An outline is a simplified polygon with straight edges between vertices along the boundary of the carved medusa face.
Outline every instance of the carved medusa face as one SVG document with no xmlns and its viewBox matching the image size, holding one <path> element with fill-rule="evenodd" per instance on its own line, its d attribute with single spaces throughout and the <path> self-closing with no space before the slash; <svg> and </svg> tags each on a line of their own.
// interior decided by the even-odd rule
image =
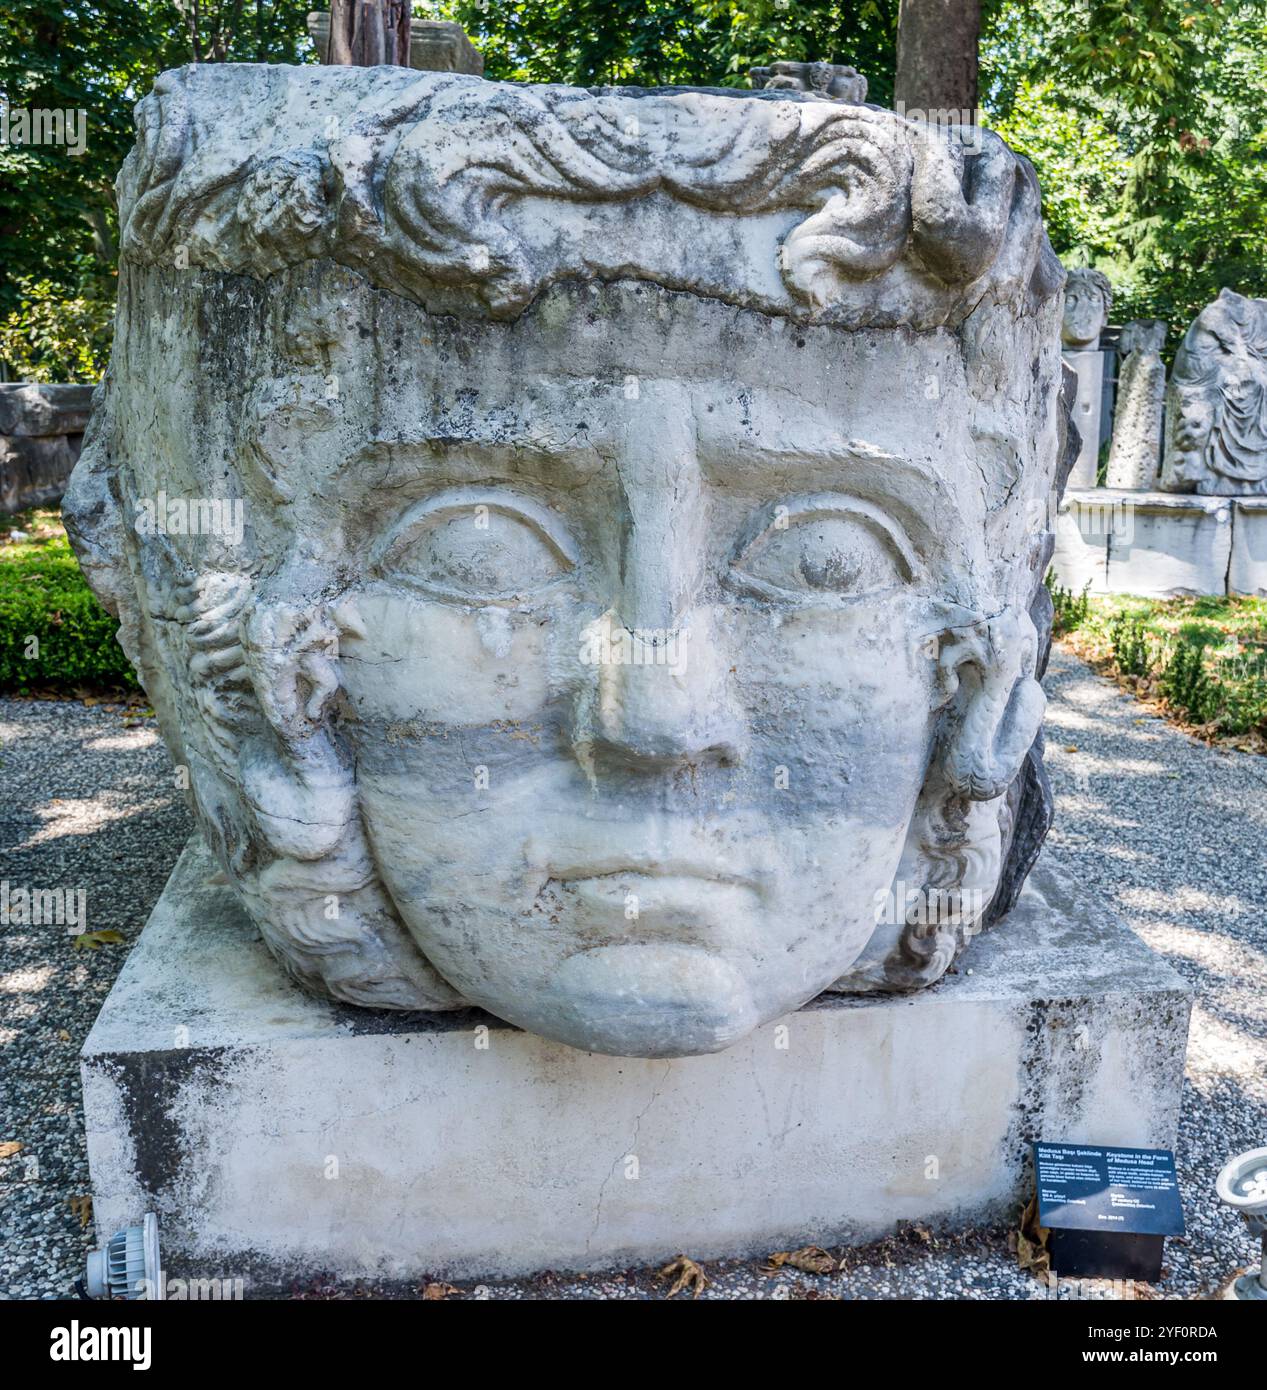
<svg viewBox="0 0 1267 1390">
<path fill-rule="evenodd" d="M 957 339 L 782 326 L 644 287 L 556 294 L 515 325 L 462 326 L 374 303 L 364 290 L 324 300 L 345 319 L 319 350 L 321 375 L 255 383 L 249 441 L 237 459 L 251 522 L 275 560 L 235 611 L 213 587 L 195 614 L 158 589 L 145 604 L 187 615 L 154 631 L 155 663 L 184 685 L 164 713 L 180 730 L 203 817 L 237 795 L 230 824 L 254 822 L 294 860 L 327 859 L 354 823 L 379 890 L 448 995 L 576 1047 L 635 1056 L 713 1051 L 805 1002 L 855 968 L 899 894 L 924 888 L 935 848 L 960 856 L 954 881 L 986 904 L 998 875 L 1000 798 L 1033 740 L 1041 713 L 1034 630 L 1023 612 L 1000 607 L 988 534 L 991 506 Z M 219 716 L 225 691 L 184 676 L 190 638 L 227 610 L 265 727 L 229 738 L 229 781 L 213 776 L 214 749 L 199 747 L 199 710 Z M 365 313 L 400 346 L 388 381 L 360 348 Z M 933 378 L 938 398 L 914 412 L 910 400 Z M 953 834 L 940 820 L 949 803 L 959 807 Z M 244 868 L 248 902 L 260 890 Z"/>
<path fill-rule="evenodd" d="M 209 838 L 264 938 L 297 979 L 344 1000 L 400 1008 L 480 1007 L 575 1047 L 636 1057 L 713 1052 L 829 988 L 911 987 L 938 978 L 998 884 L 1005 801 L 1041 721 L 1033 599 L 1055 458 L 1055 290 L 1031 177 L 997 141 L 976 169 L 969 208 L 952 157 L 884 112 L 739 103 L 705 94 L 627 99 L 401 77 L 375 78 L 392 103 L 422 107 L 392 155 L 388 191 L 353 216 L 346 206 L 376 185 L 363 143 L 248 158 L 238 187 L 226 181 L 198 96 L 221 80 L 188 74 L 171 119 L 194 121 L 190 176 L 168 195 L 172 130 L 125 175 L 131 303 L 162 306 L 120 318 L 116 375 L 66 508 L 97 589 L 115 606 Z M 239 538 L 137 534 L 133 515 L 160 492 L 243 501 Z M 360 73 L 287 76 L 310 93 L 316 130 L 333 102 L 364 113 Z M 214 269 L 171 270 L 151 257 L 174 233 L 173 197 L 191 197 L 189 245 Z M 505 172 L 483 158 L 510 125 L 528 193 L 462 191 Z M 971 895 L 943 921 L 908 931 L 906 900 L 928 888 Z M 847 199 L 816 149 L 863 173 Z M 272 170 L 283 171 L 273 220 L 256 216 Z M 602 256 L 622 268 L 612 284 L 586 284 Z M 336 224 L 323 201 L 340 178 L 347 197 Z M 444 126 L 489 138 L 437 139 Z"/>
<path fill-rule="evenodd" d="M 998 675 L 954 643 L 980 613 L 962 604 L 963 563 L 981 563 L 985 505 L 956 357 L 943 340 L 912 354 L 894 334 L 854 345 L 834 332 L 783 330 L 773 345 L 758 325 L 735 326 L 721 350 L 697 307 L 655 292 L 625 305 L 609 297 L 595 334 L 579 305 L 562 325 L 520 330 L 525 377 L 510 376 L 496 348 L 402 373 L 400 418 L 433 421 L 394 448 L 389 474 L 360 462 L 337 497 L 351 521 L 340 549 L 358 557 L 357 577 L 340 602 L 339 670 L 348 707 L 338 726 L 355 763 L 361 815 L 381 879 L 422 952 L 463 997 L 527 1028 L 591 1050 L 658 1056 L 714 1050 L 805 1002 L 848 971 L 872 937 L 899 865 L 963 662 L 981 689 Z M 913 426 L 908 401 L 923 368 L 947 377 L 947 394 Z M 1005 672 L 1012 682 L 1033 673 L 1033 637 Z M 1006 698 L 977 731 L 990 757 Z"/>
</svg>

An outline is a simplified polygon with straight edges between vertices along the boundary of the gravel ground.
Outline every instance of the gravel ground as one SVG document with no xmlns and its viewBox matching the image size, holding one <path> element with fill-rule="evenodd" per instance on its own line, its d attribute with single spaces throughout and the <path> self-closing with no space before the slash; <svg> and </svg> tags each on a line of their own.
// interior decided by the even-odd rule
<svg viewBox="0 0 1267 1390">
<path fill-rule="evenodd" d="M 93 1228 L 83 1228 L 72 1201 L 89 1192 L 76 1057 L 127 952 L 127 943 L 75 950 L 79 931 L 117 930 L 128 944 L 139 934 L 192 827 L 152 719 L 142 719 L 124 706 L 87 706 L 77 701 L 0 701 L 0 878 L 10 889 L 62 889 L 72 899 L 82 889 L 87 925 L 0 925 L 0 1145 L 21 1143 L 21 1151 L 0 1161 L 0 1297 L 62 1297 L 80 1274 Z"/>
<path fill-rule="evenodd" d="M 1267 895 L 1267 758 L 1205 747 L 1157 718 L 1067 653 L 1056 651 L 1049 676 L 1049 762 L 1058 798 L 1057 824 L 1046 850 L 1079 882 L 1101 895 L 1197 989 L 1178 1153 L 1189 1235 L 1168 1241 L 1168 1270 L 1160 1286 L 1134 1290 L 1139 1298 L 1193 1298 L 1209 1294 L 1233 1266 L 1253 1261 L 1257 1251 L 1240 1222 L 1213 1197 L 1214 1174 L 1232 1152 L 1267 1143 L 1267 930 L 1257 906 Z M 89 930 L 116 929 L 130 942 L 140 928 L 190 830 L 153 725 L 110 707 L 0 700 L 0 764 L 6 793 L 0 815 L 0 878 L 16 885 L 85 889 Z M 24 1148 L 0 1162 L 0 1297 L 57 1297 L 70 1292 L 90 1242 L 71 1204 L 88 1191 L 75 1055 L 126 952 L 126 944 L 76 952 L 69 927 L 8 927 L 0 931 L 0 1143 L 18 1141 Z M 1018 1299 L 1115 1296 L 1107 1284 L 1048 1290 L 1015 1266 L 1003 1229 L 983 1229 L 948 1239 L 910 1230 L 879 1244 L 846 1252 L 846 1271 L 825 1277 L 785 1269 L 764 1274 L 761 1261 L 708 1263 L 703 1298 L 930 1298 Z M 534 1279 L 464 1287 L 448 1295 L 497 1299 L 663 1297 L 668 1286 L 650 1270 L 580 1277 L 543 1273 Z M 373 1297 L 400 1291 L 338 1288 L 316 1277 L 298 1298 Z"/>
<path fill-rule="evenodd" d="M 1267 757 L 1206 746 L 1156 716 L 1071 655 L 1057 650 L 1047 680 L 1049 762 L 1057 795 L 1057 813 L 1047 850 L 1087 890 L 1101 895 L 1196 990 L 1177 1154 L 1188 1235 L 1166 1243 L 1170 1274 L 1161 1289 L 1167 1297 L 1198 1297 L 1234 1264 L 1256 1263 L 1258 1250 L 1241 1221 L 1213 1195 L 1216 1173 L 1234 1153 L 1267 1144 L 1267 923 L 1260 905 L 1267 900 Z"/>
</svg>

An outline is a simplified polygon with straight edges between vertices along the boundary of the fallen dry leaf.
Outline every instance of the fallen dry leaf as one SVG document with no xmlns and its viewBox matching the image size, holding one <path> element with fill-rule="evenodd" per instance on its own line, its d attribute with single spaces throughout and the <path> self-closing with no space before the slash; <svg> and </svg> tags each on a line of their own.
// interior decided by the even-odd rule
<svg viewBox="0 0 1267 1390">
<path fill-rule="evenodd" d="M 696 1299 L 709 1282 L 700 1265 L 684 1254 L 680 1254 L 659 1271 L 658 1278 L 667 1279 L 676 1276 L 676 1280 L 665 1297 L 671 1298 L 688 1287 L 693 1288 L 693 1297 Z"/>
<path fill-rule="evenodd" d="M 1038 1224 L 1038 1210 L 1036 1197 L 1031 1197 L 1021 1216 L 1020 1229 L 1010 1234 L 1009 1244 L 1014 1251 L 1021 1269 L 1032 1271 L 1038 1278 L 1045 1278 L 1050 1270 L 1050 1253 L 1047 1247 L 1049 1231 Z"/>
<path fill-rule="evenodd" d="M 24 1146 L 20 1141 L 6 1141 L 0 1143 L 0 1160 L 9 1158 L 21 1151 Z"/>
<path fill-rule="evenodd" d="M 91 1195 L 78 1195 L 68 1199 L 68 1203 L 73 1213 L 79 1217 L 81 1228 L 87 1226 L 92 1218 L 93 1204 Z"/>
<path fill-rule="evenodd" d="M 804 1272 L 815 1274 L 831 1274 L 839 1267 L 834 1257 L 820 1247 L 810 1245 L 791 1252 L 777 1252 L 769 1256 L 765 1272 L 772 1272 L 786 1265 Z"/>
<path fill-rule="evenodd" d="M 443 1300 L 454 1294 L 458 1294 L 462 1291 L 449 1283 L 433 1282 L 425 1285 L 421 1295 L 424 1300 L 435 1301 Z"/>
<path fill-rule="evenodd" d="M 122 943 L 125 939 L 121 933 L 112 929 L 105 929 L 77 935 L 74 939 L 73 946 L 75 950 L 90 949 L 95 950 L 106 944 L 115 944 Z"/>
<path fill-rule="evenodd" d="M 59 1030 L 58 1034 L 59 1040 L 65 1043 L 68 1043 L 72 1041 L 71 1034 L 65 1028 Z"/>
</svg>

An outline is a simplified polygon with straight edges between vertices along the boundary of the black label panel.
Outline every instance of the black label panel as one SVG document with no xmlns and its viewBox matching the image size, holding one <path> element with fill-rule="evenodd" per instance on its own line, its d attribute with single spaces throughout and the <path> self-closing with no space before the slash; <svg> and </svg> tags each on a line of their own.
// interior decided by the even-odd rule
<svg viewBox="0 0 1267 1390">
<path fill-rule="evenodd" d="M 1185 1230 L 1174 1157 L 1171 1151 L 1040 1142 L 1033 1145 L 1039 1204 L 1039 1224 L 1047 1228 L 1158 1235 L 1179 1235 Z"/>
</svg>

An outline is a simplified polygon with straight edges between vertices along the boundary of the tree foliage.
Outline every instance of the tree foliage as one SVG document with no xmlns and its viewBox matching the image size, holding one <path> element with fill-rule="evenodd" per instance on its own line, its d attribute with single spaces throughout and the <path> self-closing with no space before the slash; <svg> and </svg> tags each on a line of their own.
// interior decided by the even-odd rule
<svg viewBox="0 0 1267 1390">
<path fill-rule="evenodd" d="M 1198 310 L 1225 285 L 1251 295 L 1267 295 L 1267 3 L 1263 0 L 1020 0 L 996 6 L 982 46 L 985 103 L 1004 138 L 1034 162 L 1043 186 L 1049 229 L 1056 250 L 1073 263 L 1095 263 L 1108 273 L 1115 289 L 1114 320 L 1159 316 L 1171 324 L 1172 345 Z"/>
<path fill-rule="evenodd" d="M 74 291 L 46 279 L 35 281 L 20 276 L 13 280 L 19 303 L 0 319 L 0 360 L 9 363 L 15 379 L 23 381 L 92 383 L 100 379 L 107 365 L 112 337 L 114 305 L 114 275 L 108 273 L 84 277 L 82 286 Z"/>
<path fill-rule="evenodd" d="M 872 81 L 870 99 L 886 105 L 891 101 L 898 0 L 752 0 L 742 5 L 725 0 L 524 0 L 506 4 L 492 0 L 447 0 L 440 8 L 444 16 L 461 22 L 485 56 L 486 76 L 510 80 L 598 85 L 659 85 L 748 86 L 748 69 L 773 59 L 824 60 L 854 65 Z"/>
<path fill-rule="evenodd" d="M 1067 261 L 1101 264 L 1115 284 L 1114 318 L 1163 316 L 1176 334 L 1224 284 L 1250 294 L 1267 294 L 1267 0 L 988 0 L 981 48 L 981 99 L 992 124 L 1039 169 L 1052 241 Z M 89 119 L 87 149 L 78 157 L 56 147 L 0 145 L 0 357 L 12 371 L 72 378 L 98 369 L 101 335 L 94 323 L 113 296 L 116 225 L 112 180 L 132 140 L 131 108 L 160 71 L 191 61 L 314 61 L 304 15 L 321 0 L 24 0 L 0 13 L 0 89 L 11 108 L 85 109 Z M 580 84 L 746 86 L 748 68 L 778 58 L 848 61 L 869 77 L 871 101 L 891 105 L 899 0 L 434 0 L 415 0 L 415 13 L 459 20 L 484 53 L 489 78 Z"/>
<path fill-rule="evenodd" d="M 32 331 L 45 334 L 44 350 L 31 343 L 28 351 L 56 372 L 80 373 L 83 357 L 50 355 L 50 338 L 73 331 L 78 309 L 67 313 L 55 329 L 49 325 L 59 306 L 45 294 L 37 301 L 24 300 L 24 286 L 61 286 L 67 298 L 90 306 L 112 299 L 117 225 L 112 182 L 134 138 L 132 108 L 161 71 L 190 61 L 224 57 L 240 61 L 299 61 L 309 47 L 303 21 L 308 5 L 298 0 L 23 0 L 0 11 L 0 97 L 10 110 L 84 110 L 87 114 L 87 146 L 78 156 L 60 145 L 0 143 L 0 322 L 34 304 Z M 20 365 L 10 351 L 4 358 L 11 370 Z"/>
</svg>

